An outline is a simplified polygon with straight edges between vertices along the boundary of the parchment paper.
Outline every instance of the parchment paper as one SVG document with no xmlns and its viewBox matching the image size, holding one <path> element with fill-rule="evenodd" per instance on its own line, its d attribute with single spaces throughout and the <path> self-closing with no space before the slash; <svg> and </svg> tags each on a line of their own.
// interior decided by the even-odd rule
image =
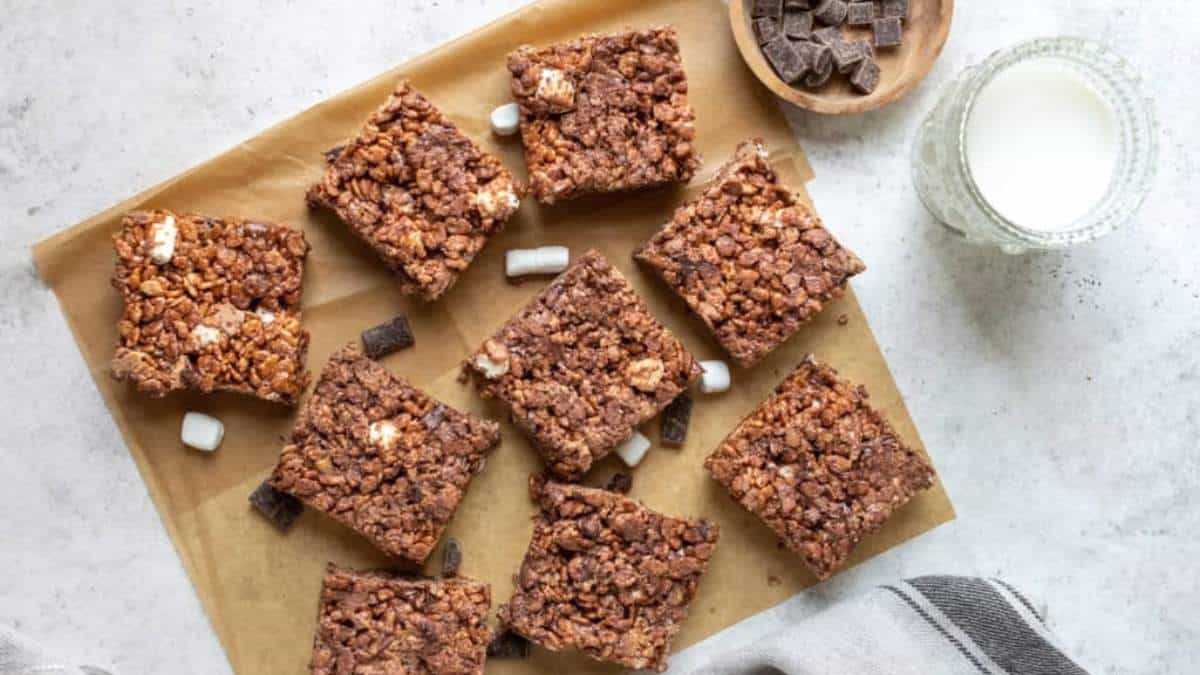
<svg viewBox="0 0 1200 675">
<path fill-rule="evenodd" d="M 482 402 L 455 378 L 462 359 L 542 287 L 545 279 L 512 286 L 503 276 L 503 252 L 509 248 L 564 243 L 576 254 L 597 246 L 628 276 L 656 313 L 699 358 L 724 358 L 705 330 L 663 286 L 633 264 L 629 252 L 667 220 L 673 209 L 708 180 L 740 141 L 756 135 L 764 138 L 783 177 L 800 192 L 812 173 L 775 101 L 744 66 L 732 40 L 721 0 L 543 0 L 288 120 L 206 163 L 35 246 L 39 271 L 58 297 L 90 370 L 123 435 L 235 671 L 247 675 L 294 674 L 306 671 L 323 568 L 328 560 L 359 567 L 386 567 L 388 561 L 355 533 L 312 511 L 284 536 L 250 510 L 246 498 L 273 466 L 294 412 L 235 395 L 180 394 L 155 402 L 110 379 L 107 367 L 115 346 L 120 300 L 108 284 L 114 262 L 110 241 L 123 212 L 143 206 L 275 220 L 303 228 L 312 246 L 306 276 L 304 319 L 313 336 L 308 365 L 317 372 L 331 352 L 370 326 L 406 312 L 417 336 L 417 347 L 385 359 L 385 364 L 446 403 L 504 421 L 504 411 Z M 510 101 L 505 55 L 521 43 L 546 44 L 582 34 L 663 23 L 677 26 L 697 117 L 697 143 L 706 161 L 690 187 L 571 202 L 547 209 L 527 202 L 505 233 L 490 243 L 448 296 L 431 306 L 401 297 L 383 265 L 331 215 L 306 209 L 303 192 L 323 171 L 322 151 L 351 136 L 401 76 L 407 77 L 467 133 L 500 156 L 519 177 L 525 174 L 518 141 L 491 136 L 487 116 L 494 106 Z M 856 300 L 849 292 L 778 352 L 749 371 L 735 370 L 731 393 L 697 397 L 688 443 L 681 449 L 656 448 L 636 471 L 632 495 L 667 513 L 711 518 L 722 526 L 722 539 L 675 649 L 684 647 L 815 584 L 815 579 L 756 519 L 738 507 L 702 469 L 702 460 L 751 408 L 810 350 L 869 388 L 873 399 L 909 443 L 922 444 Z M 526 478 L 541 466 L 518 430 L 504 423 L 503 443 L 473 483 L 449 531 L 465 545 L 464 574 L 491 582 L 494 605 L 506 601 L 532 528 Z M 954 517 L 951 505 L 940 484 L 914 500 L 858 549 L 851 562 L 862 561 Z M 227 425 L 223 446 L 212 455 L 187 450 L 179 441 L 179 425 L 186 409 L 213 413 Z M 492 661 L 489 673 L 610 672 L 579 657 L 536 650 L 531 661 Z M 611 457 L 593 470 L 588 483 L 603 483 L 619 466 Z M 154 613 L 154 598 L 134 599 Z M 655 420 L 643 430 L 657 440 Z"/>
</svg>

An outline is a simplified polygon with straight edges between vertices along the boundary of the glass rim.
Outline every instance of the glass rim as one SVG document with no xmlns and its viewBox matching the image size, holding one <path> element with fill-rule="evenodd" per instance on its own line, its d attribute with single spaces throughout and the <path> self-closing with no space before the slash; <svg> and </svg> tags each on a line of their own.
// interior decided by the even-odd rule
<svg viewBox="0 0 1200 675">
<path fill-rule="evenodd" d="M 1072 37 L 1046 37 L 1027 40 L 996 51 L 979 64 L 977 73 L 968 86 L 957 130 L 957 161 L 964 176 L 967 190 L 984 212 L 1007 234 L 1029 245 L 1042 248 L 1059 248 L 1097 239 L 1114 231 L 1133 217 L 1147 199 L 1157 167 L 1158 129 L 1154 104 L 1143 94 L 1141 78 L 1125 59 L 1107 46 L 1091 40 Z M 1090 68 L 1095 66 L 1094 62 L 1079 57 L 1079 52 L 1087 52 L 1110 65 L 1119 85 L 1127 87 L 1135 93 L 1134 100 L 1139 107 L 1134 114 L 1136 124 L 1143 124 L 1148 132 L 1144 166 L 1135 178 L 1138 195 L 1120 210 L 1120 216 L 1077 228 L 1051 232 L 1028 228 L 1011 220 L 996 209 L 978 187 L 967 158 L 967 128 L 980 92 L 1000 73 L 1032 56 L 1059 57 Z M 1111 199 L 1113 188 L 1111 184 L 1105 194 L 1086 214 L 1077 218 L 1076 222 L 1090 219 L 1096 208 Z M 1121 115 L 1121 109 L 1115 109 L 1116 114 Z"/>
</svg>

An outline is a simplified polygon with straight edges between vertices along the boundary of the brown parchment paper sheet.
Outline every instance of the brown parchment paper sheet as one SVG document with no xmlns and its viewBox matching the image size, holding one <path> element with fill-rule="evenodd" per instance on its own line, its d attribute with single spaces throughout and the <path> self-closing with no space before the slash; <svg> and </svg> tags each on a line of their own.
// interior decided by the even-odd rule
<svg viewBox="0 0 1200 675">
<path fill-rule="evenodd" d="M 410 315 L 418 346 L 387 358 L 384 364 L 449 404 L 505 421 L 505 414 L 455 380 L 461 360 L 544 285 L 545 279 L 512 286 L 503 279 L 503 252 L 510 248 L 563 243 L 576 254 L 597 246 L 628 276 L 655 312 L 699 358 L 724 358 L 712 339 L 665 287 L 633 264 L 630 251 L 666 221 L 674 208 L 706 182 L 742 139 L 762 136 L 784 178 L 800 192 L 812 173 L 775 101 L 742 63 L 732 39 L 721 0 L 543 0 L 302 113 L 218 157 L 35 246 L 34 255 L 41 274 L 57 295 L 96 383 L 123 435 L 233 667 L 241 675 L 305 673 L 323 568 L 327 561 L 359 567 L 385 567 L 389 562 L 354 533 L 311 511 L 285 536 L 251 511 L 246 498 L 274 464 L 294 411 L 238 396 L 179 394 L 155 402 L 110 379 L 108 372 L 121 305 L 108 283 L 114 260 L 110 239 L 125 211 L 144 206 L 268 219 L 303 228 L 312 246 L 306 276 L 304 319 L 313 336 L 308 365 L 316 372 L 334 349 L 399 312 Z M 494 106 L 510 101 L 505 55 L 521 43 L 545 44 L 581 34 L 672 23 L 679 32 L 705 167 L 690 186 L 540 208 L 529 200 L 504 234 L 490 243 L 452 291 L 432 307 L 400 296 L 381 263 L 330 214 L 306 210 L 303 191 L 322 173 L 322 151 L 351 136 L 401 76 L 407 77 L 464 130 L 524 177 L 519 142 L 490 134 L 487 115 Z M 633 496 L 666 513 L 713 518 L 723 530 L 714 560 L 675 648 L 680 649 L 787 598 L 816 582 L 758 521 L 735 505 L 701 468 L 702 460 L 751 408 L 810 350 L 865 386 L 904 439 L 920 448 L 920 439 L 857 301 L 849 292 L 778 352 L 749 371 L 734 371 L 734 389 L 723 396 L 698 396 L 688 441 L 682 449 L 655 448 L 635 473 Z M 531 530 L 527 477 L 541 466 L 520 433 L 504 422 L 503 443 L 473 483 L 449 531 L 465 545 L 464 573 L 491 583 L 494 605 L 506 601 Z M 914 500 L 857 550 L 852 562 L 865 560 L 954 517 L 941 484 Z M 185 449 L 178 438 L 184 410 L 206 411 L 225 421 L 224 446 L 210 456 Z M 489 673 L 611 671 L 579 657 L 536 650 L 530 661 L 492 661 Z M 588 482 L 601 483 L 619 467 L 612 457 L 594 469 Z M 141 598 L 142 611 L 153 612 L 154 598 Z M 656 420 L 643 429 L 657 440 Z"/>
</svg>

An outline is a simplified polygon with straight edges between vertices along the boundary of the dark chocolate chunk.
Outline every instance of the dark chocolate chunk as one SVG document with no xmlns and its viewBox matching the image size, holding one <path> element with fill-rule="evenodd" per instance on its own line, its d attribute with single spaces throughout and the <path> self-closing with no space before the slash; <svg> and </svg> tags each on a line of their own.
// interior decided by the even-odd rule
<svg viewBox="0 0 1200 675">
<path fill-rule="evenodd" d="M 847 10 L 847 18 L 846 22 L 851 25 L 870 25 L 876 17 L 875 3 L 868 1 L 866 2 L 852 2 L 848 4 Z"/>
<path fill-rule="evenodd" d="M 892 18 L 876 19 L 872 24 L 873 29 L 874 45 L 877 48 L 895 47 L 901 44 L 902 40 L 902 24 L 900 18 Z"/>
<path fill-rule="evenodd" d="M 510 659 L 515 658 L 527 658 L 529 654 L 529 642 L 522 636 L 509 630 L 504 630 L 497 633 L 487 647 L 486 654 L 488 658 Z"/>
<path fill-rule="evenodd" d="M 824 45 L 831 45 L 837 42 L 843 41 L 843 37 L 841 31 L 836 27 L 829 26 L 812 31 L 812 40 L 817 43 Z"/>
<path fill-rule="evenodd" d="M 873 92 L 879 84 L 881 77 L 881 70 L 877 63 L 871 59 L 867 59 L 860 63 L 854 73 L 850 78 L 850 82 L 854 89 L 864 94 L 869 94 Z"/>
<path fill-rule="evenodd" d="M 822 57 L 822 54 L 830 48 L 814 42 L 800 42 L 795 45 L 804 65 L 806 73 L 811 72 L 815 67 Z"/>
<path fill-rule="evenodd" d="M 611 477 L 606 486 L 606 490 L 623 494 L 627 494 L 631 490 L 633 477 L 628 473 L 622 472 L 618 472 Z"/>
<path fill-rule="evenodd" d="M 443 549 L 442 576 L 449 577 L 456 576 L 461 566 L 463 557 L 461 543 L 456 539 L 452 537 L 447 539 Z"/>
<path fill-rule="evenodd" d="M 435 407 L 426 414 L 422 419 L 422 423 L 428 431 L 432 431 L 441 425 L 446 413 L 446 409 L 445 405 L 438 403 Z"/>
<path fill-rule="evenodd" d="M 847 4 L 844 0 L 822 0 L 812 12 L 816 20 L 827 26 L 839 26 L 846 21 L 848 11 Z"/>
<path fill-rule="evenodd" d="M 839 42 L 830 46 L 831 52 L 835 67 L 840 73 L 847 73 L 854 72 L 857 67 L 864 59 L 865 55 L 857 43 Z"/>
<path fill-rule="evenodd" d="M 752 26 L 755 35 L 759 45 L 764 45 L 775 40 L 780 38 L 783 34 L 780 23 L 777 19 L 766 17 L 754 19 Z"/>
<path fill-rule="evenodd" d="M 344 144 L 336 146 L 325 151 L 323 155 L 327 163 L 331 163 L 337 160 L 344 150 L 346 146 Z"/>
<path fill-rule="evenodd" d="M 832 75 L 834 67 L 831 47 L 823 46 L 818 53 L 812 67 L 804 79 L 804 85 L 811 88 L 818 88 L 825 85 L 829 80 Z"/>
<path fill-rule="evenodd" d="M 279 530 L 284 532 L 288 530 L 303 511 L 303 505 L 301 501 L 290 495 L 277 490 L 268 481 L 264 481 L 249 497 L 250 504 Z"/>
<path fill-rule="evenodd" d="M 785 14 L 783 21 L 782 32 L 788 37 L 793 39 L 806 40 L 811 37 L 813 29 L 813 17 L 811 12 L 805 11 L 791 13 Z"/>
<path fill-rule="evenodd" d="M 416 342 L 407 318 L 402 315 L 389 322 L 366 330 L 361 335 L 365 353 L 370 359 L 377 359 L 404 348 L 410 347 Z"/>
<path fill-rule="evenodd" d="M 783 9 L 783 0 L 754 0 L 751 13 L 752 17 L 772 17 L 777 18 L 781 17 Z"/>
<path fill-rule="evenodd" d="M 678 396 L 664 409 L 661 420 L 661 439 L 664 444 L 678 446 L 682 445 L 686 439 L 694 400 L 685 392 Z"/>
<path fill-rule="evenodd" d="M 785 38 L 780 38 L 763 46 L 764 54 L 782 80 L 789 83 L 794 82 L 802 76 L 806 69 L 802 59 L 794 46 Z"/>
<path fill-rule="evenodd" d="M 909 17 L 909 0 L 883 0 L 882 7 L 882 18 L 897 18 L 905 20 Z"/>
</svg>

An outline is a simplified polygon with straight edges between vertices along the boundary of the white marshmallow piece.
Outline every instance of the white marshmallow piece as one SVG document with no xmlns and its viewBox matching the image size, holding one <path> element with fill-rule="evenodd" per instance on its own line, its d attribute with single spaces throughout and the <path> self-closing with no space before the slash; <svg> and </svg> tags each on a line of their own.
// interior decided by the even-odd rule
<svg viewBox="0 0 1200 675">
<path fill-rule="evenodd" d="M 731 375 L 727 364 L 719 360 L 709 360 L 698 363 L 703 371 L 699 386 L 701 392 L 708 394 L 725 392 L 731 387 Z"/>
<path fill-rule="evenodd" d="M 164 265 L 170 262 L 175 250 L 178 231 L 174 216 L 167 216 L 162 222 L 154 223 L 150 229 L 152 247 L 150 251 L 150 257 L 153 262 L 159 265 Z"/>
<path fill-rule="evenodd" d="M 498 362 L 491 359 L 485 354 L 478 354 L 475 359 L 475 366 L 487 379 L 492 380 L 500 378 L 508 372 L 510 365 L 508 361 Z"/>
<path fill-rule="evenodd" d="M 514 103 L 511 103 L 497 107 L 493 110 L 490 116 L 491 126 L 494 133 L 501 136 L 509 136 L 513 135 L 518 131 L 520 114 L 518 104 Z"/>
<path fill-rule="evenodd" d="M 214 452 L 222 442 L 224 434 L 224 427 L 222 422 L 216 418 L 202 413 L 194 412 L 187 412 L 183 419 L 181 434 L 181 440 L 188 447 L 207 452 Z"/>
<path fill-rule="evenodd" d="M 514 249 L 506 252 L 506 274 L 510 277 L 516 277 L 528 275 L 558 274 L 566 269 L 569 263 L 570 252 L 568 248 L 563 246 L 547 246 L 534 249 Z"/>
<path fill-rule="evenodd" d="M 221 331 L 216 328 L 202 324 L 197 324 L 192 331 L 192 336 L 197 346 L 202 348 L 219 342 L 221 335 Z"/>
<path fill-rule="evenodd" d="M 630 467 L 636 467 L 642 460 L 651 446 L 651 442 L 645 435 L 635 431 L 632 436 L 614 449 L 614 452 Z"/>
</svg>

